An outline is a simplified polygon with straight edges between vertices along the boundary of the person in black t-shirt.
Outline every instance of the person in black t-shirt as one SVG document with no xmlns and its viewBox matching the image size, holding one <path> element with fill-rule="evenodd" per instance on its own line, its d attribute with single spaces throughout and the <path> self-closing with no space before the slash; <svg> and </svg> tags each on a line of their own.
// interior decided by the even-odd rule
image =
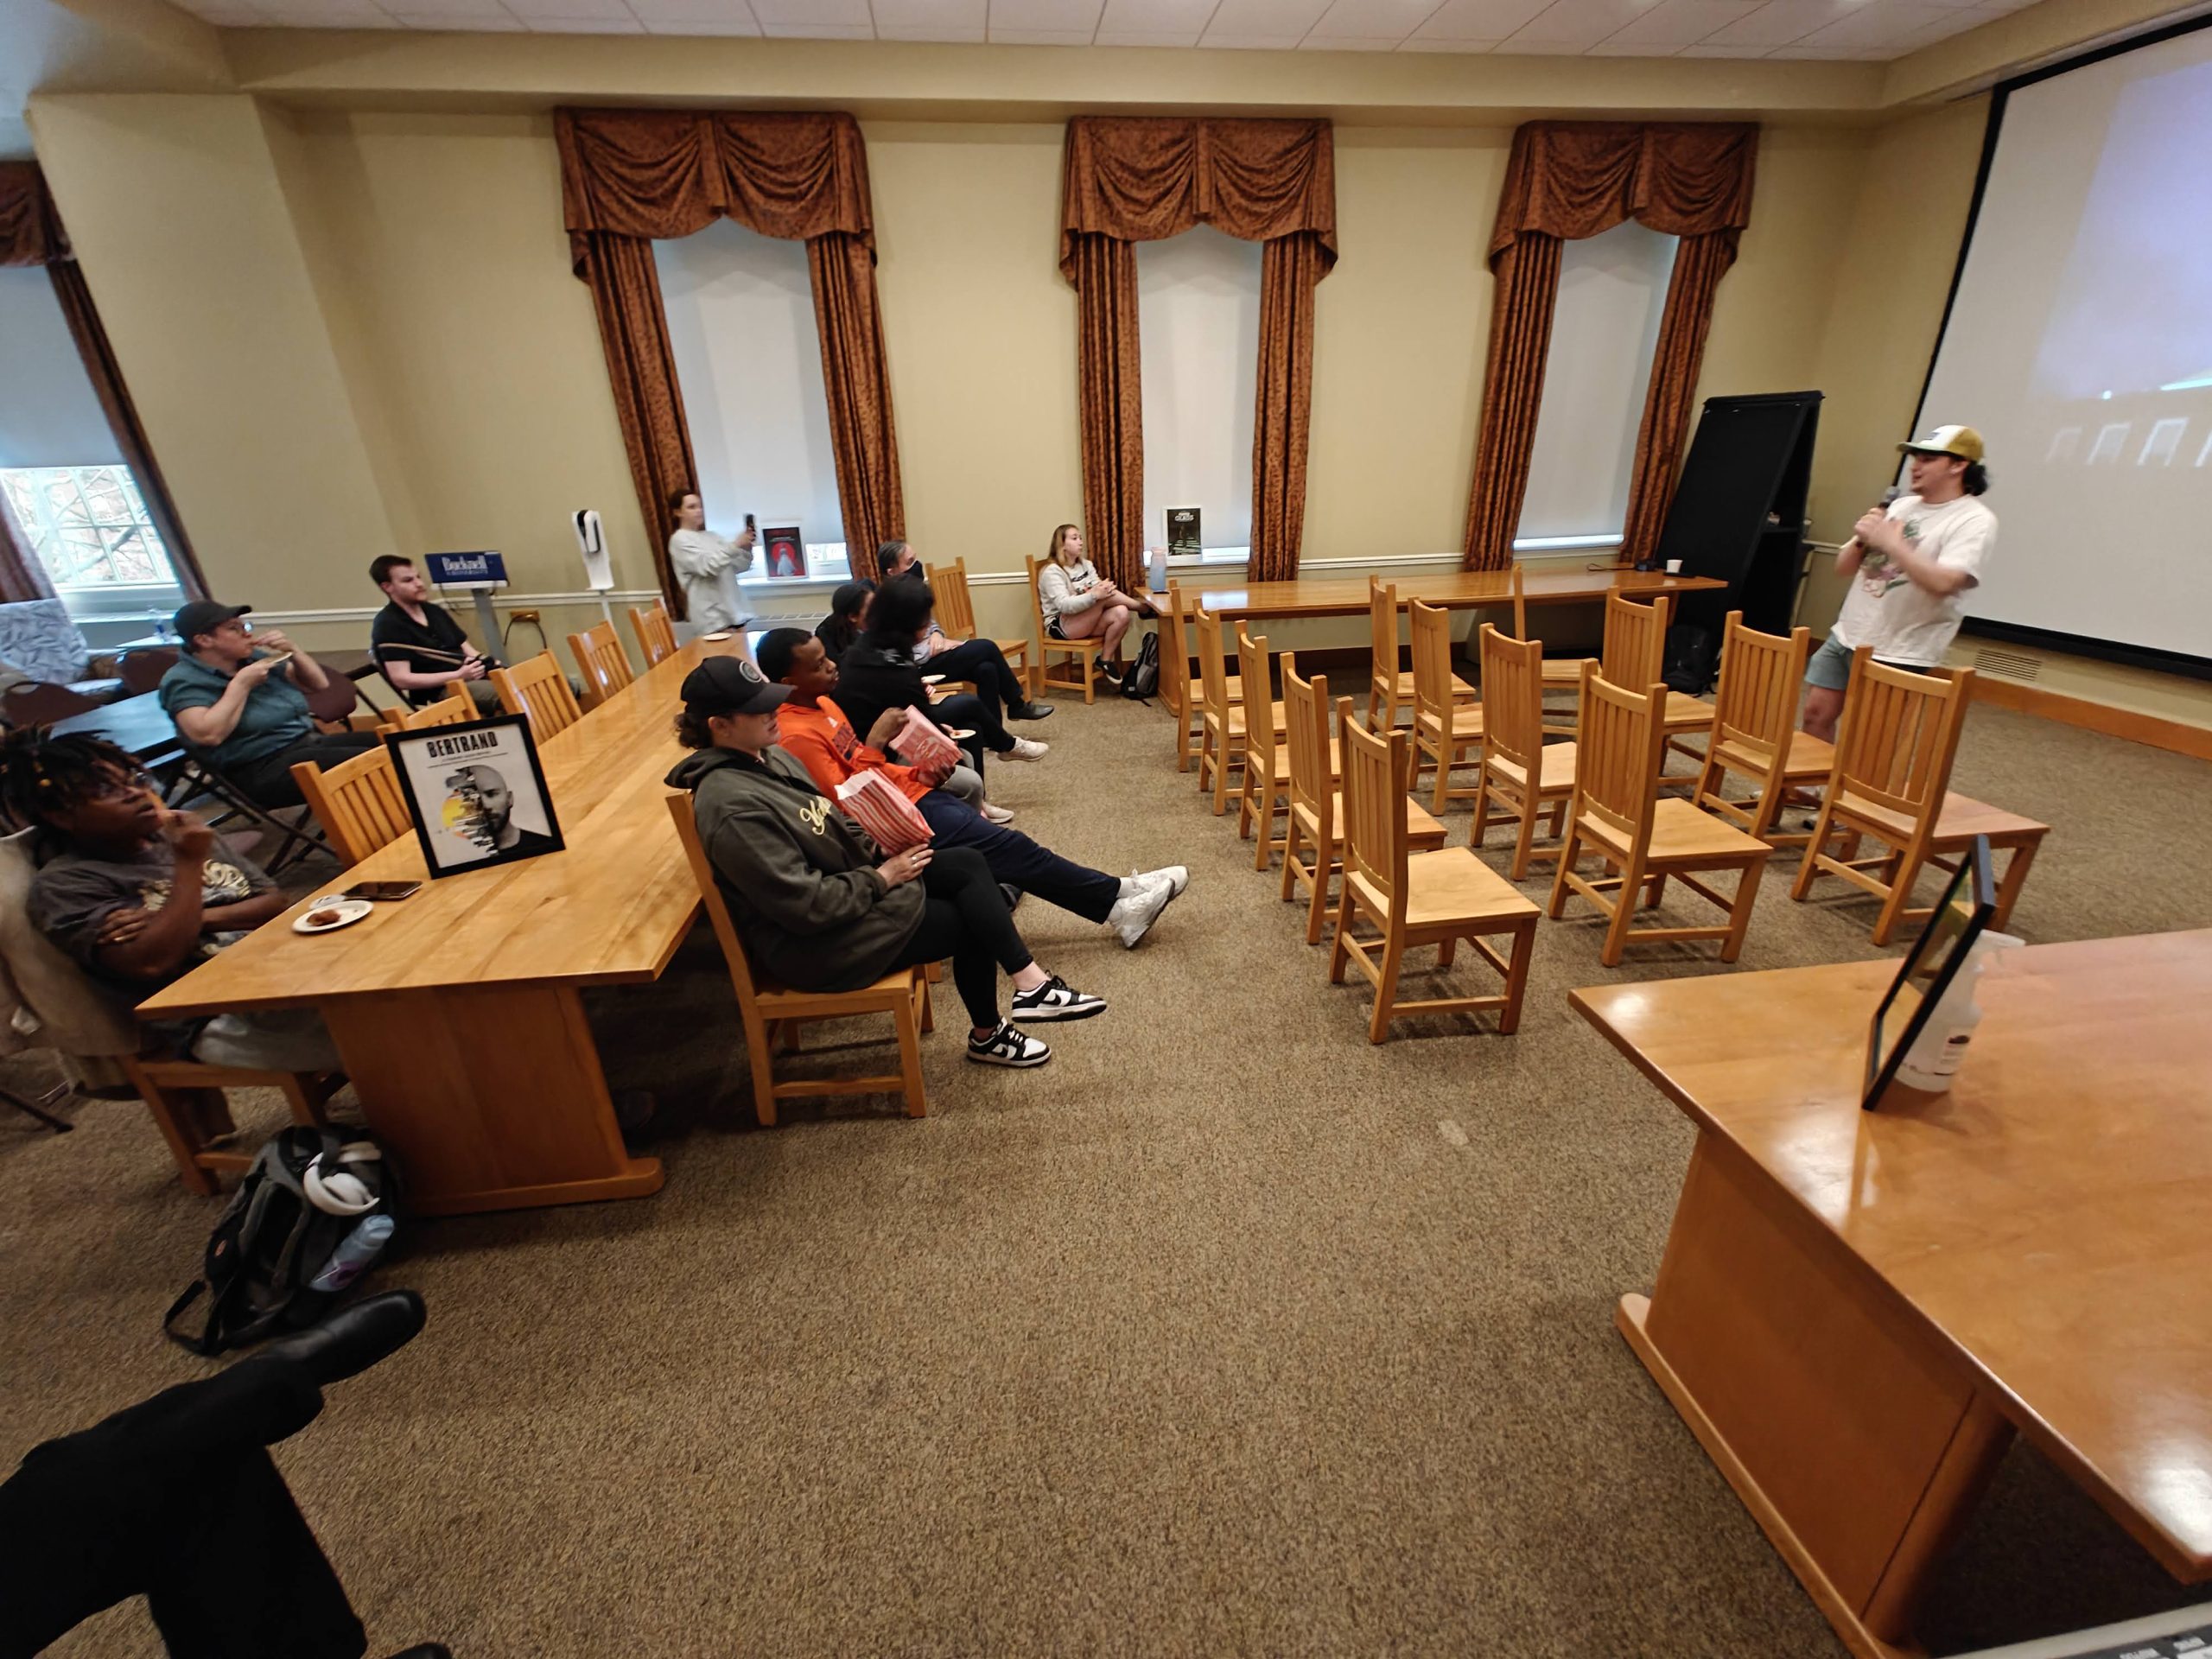
<svg viewBox="0 0 2212 1659">
<path fill-rule="evenodd" d="M 448 696 L 456 683 L 464 685 L 482 710 L 498 712 L 497 693 L 486 677 L 493 664 L 468 640 L 460 625 L 443 607 L 428 599 L 426 583 L 411 561 L 387 554 L 374 560 L 369 574 L 389 601 L 372 622 L 372 654 L 383 675 L 412 707 L 422 707 Z"/>
</svg>

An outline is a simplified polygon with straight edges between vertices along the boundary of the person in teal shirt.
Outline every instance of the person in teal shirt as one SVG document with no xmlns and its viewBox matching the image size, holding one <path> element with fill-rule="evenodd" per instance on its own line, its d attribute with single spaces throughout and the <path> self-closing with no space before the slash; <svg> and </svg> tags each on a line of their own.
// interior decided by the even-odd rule
<svg viewBox="0 0 2212 1659">
<path fill-rule="evenodd" d="M 172 620 L 185 650 L 160 682 L 159 699 L 189 749 L 257 804 L 270 808 L 299 806 L 304 800 L 290 772 L 291 766 L 307 760 L 328 767 L 381 744 L 374 733 L 318 733 L 302 689 L 319 691 L 330 683 L 327 671 L 278 632 L 251 634 L 241 620 L 252 607 L 198 600 L 181 607 Z"/>
</svg>

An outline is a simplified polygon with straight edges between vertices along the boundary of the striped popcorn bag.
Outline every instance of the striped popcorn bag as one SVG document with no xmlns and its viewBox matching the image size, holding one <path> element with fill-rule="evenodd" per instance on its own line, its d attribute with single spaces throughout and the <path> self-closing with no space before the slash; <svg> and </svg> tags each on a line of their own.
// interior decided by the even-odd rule
<svg viewBox="0 0 2212 1659">
<path fill-rule="evenodd" d="M 879 772 L 864 770 L 837 786 L 836 798 L 840 810 L 861 827 L 887 855 L 930 842 L 933 834 L 925 820 L 899 790 Z"/>
<path fill-rule="evenodd" d="M 892 740 L 891 747 L 903 763 L 913 767 L 924 780 L 934 785 L 942 782 L 963 760 L 959 747 L 918 709 L 908 708 L 903 723 Z"/>
</svg>

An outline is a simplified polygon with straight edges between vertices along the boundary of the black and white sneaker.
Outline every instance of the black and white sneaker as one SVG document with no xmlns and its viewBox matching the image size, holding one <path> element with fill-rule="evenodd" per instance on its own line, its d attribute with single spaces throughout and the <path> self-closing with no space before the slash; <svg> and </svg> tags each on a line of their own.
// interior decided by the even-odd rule
<svg viewBox="0 0 2212 1659">
<path fill-rule="evenodd" d="M 1057 975 L 1033 991 L 1017 993 L 1012 1004 L 1011 1019 L 1028 1022 L 1084 1020 L 1107 1011 L 1104 1000 L 1076 991 Z"/>
<path fill-rule="evenodd" d="M 1017 1068 L 1039 1066 L 1052 1058 L 1049 1045 L 1020 1030 L 1009 1020 L 1003 1020 L 988 1037 L 979 1039 L 971 1035 L 968 1040 L 967 1058 L 973 1063 Z"/>
</svg>

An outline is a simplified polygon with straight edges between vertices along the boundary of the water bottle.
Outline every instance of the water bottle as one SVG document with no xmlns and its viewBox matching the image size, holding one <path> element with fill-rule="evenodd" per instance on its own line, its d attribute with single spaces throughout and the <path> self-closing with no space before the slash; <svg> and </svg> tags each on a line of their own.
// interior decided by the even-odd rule
<svg viewBox="0 0 2212 1659">
<path fill-rule="evenodd" d="M 343 1291 L 378 1258 L 389 1241 L 395 1226 L 390 1216 L 374 1215 L 364 1217 L 333 1252 L 321 1271 L 310 1281 L 309 1289 L 319 1292 L 334 1293 Z"/>
<path fill-rule="evenodd" d="M 1935 1008 L 1923 1031 L 1899 1064 L 1895 1080 L 1907 1088 L 1929 1094 L 1944 1093 L 1951 1087 L 1983 1014 L 1976 998 L 1980 976 L 1991 954 L 2022 945 L 2024 941 L 2009 935 L 1986 931 L 1975 941 L 1968 958 Z"/>
</svg>

